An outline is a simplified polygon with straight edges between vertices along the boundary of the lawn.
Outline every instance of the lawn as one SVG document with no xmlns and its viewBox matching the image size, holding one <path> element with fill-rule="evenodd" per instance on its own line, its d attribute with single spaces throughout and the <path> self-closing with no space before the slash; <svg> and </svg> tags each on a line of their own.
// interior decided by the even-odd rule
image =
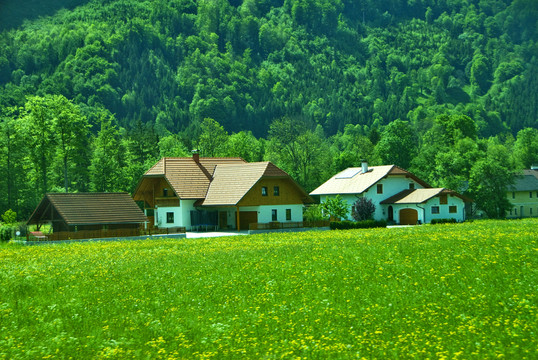
<svg viewBox="0 0 538 360">
<path fill-rule="evenodd" d="M 345 358 L 387 359 L 410 358 L 485 359 L 489 358 L 532 359 L 538 358 L 538 272 L 538 219 L 508 221 L 478 221 L 473 223 L 402 228 L 272 234 L 204 239 L 158 240 L 26 246 L 8 244 L 0 246 L 0 359 L 82 358 L 101 359 L 149 358 L 154 359 L 190 358 L 317 359 Z"/>
</svg>

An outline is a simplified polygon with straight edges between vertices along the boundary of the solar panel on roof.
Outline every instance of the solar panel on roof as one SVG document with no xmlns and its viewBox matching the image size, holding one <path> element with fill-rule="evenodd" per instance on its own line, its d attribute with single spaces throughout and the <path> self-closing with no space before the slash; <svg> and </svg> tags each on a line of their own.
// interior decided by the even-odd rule
<svg viewBox="0 0 538 360">
<path fill-rule="evenodd" d="M 361 168 L 349 168 L 339 173 L 335 178 L 336 179 L 347 179 L 352 178 L 356 175 L 361 172 Z"/>
</svg>

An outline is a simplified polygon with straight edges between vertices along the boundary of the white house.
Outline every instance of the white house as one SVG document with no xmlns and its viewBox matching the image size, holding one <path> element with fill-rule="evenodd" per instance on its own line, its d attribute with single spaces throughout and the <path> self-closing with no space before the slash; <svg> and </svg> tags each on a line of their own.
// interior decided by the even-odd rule
<svg viewBox="0 0 538 360">
<path fill-rule="evenodd" d="M 314 202 L 309 195 L 285 172 L 270 162 L 248 163 L 239 158 L 201 158 L 197 153 L 191 158 L 163 158 L 144 174 L 134 194 L 134 200 L 143 202 L 147 217 L 154 226 L 169 228 L 176 227 L 195 228 L 248 229 L 250 223 L 289 222 L 301 222 L 304 204 Z"/>
<path fill-rule="evenodd" d="M 465 203 L 471 200 L 451 190 L 442 188 L 434 188 L 411 173 L 395 165 L 375 166 L 369 168 L 367 162 L 362 162 L 362 167 L 349 168 L 335 175 L 309 194 L 313 196 L 319 196 L 322 203 L 329 197 L 340 195 L 346 201 L 349 207 L 348 217 L 351 221 L 351 207 L 359 197 L 365 197 L 371 200 L 375 206 L 374 219 L 392 221 L 399 224 L 406 224 L 429 223 L 433 219 L 441 219 L 454 218 L 457 222 L 465 221 Z"/>
</svg>

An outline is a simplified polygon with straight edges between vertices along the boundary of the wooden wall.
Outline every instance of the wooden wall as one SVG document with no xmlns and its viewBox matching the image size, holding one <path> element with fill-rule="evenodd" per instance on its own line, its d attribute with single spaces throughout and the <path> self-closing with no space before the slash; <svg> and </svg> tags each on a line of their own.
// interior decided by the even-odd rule
<svg viewBox="0 0 538 360">
<path fill-rule="evenodd" d="M 238 204 L 240 206 L 276 205 L 287 204 L 303 204 L 303 196 L 304 196 L 294 183 L 290 179 L 284 178 L 268 178 L 264 179 L 262 178 L 245 196 Z M 279 196 L 274 196 L 274 187 L 279 186 Z M 262 187 L 267 187 L 267 196 L 262 196 Z"/>
</svg>

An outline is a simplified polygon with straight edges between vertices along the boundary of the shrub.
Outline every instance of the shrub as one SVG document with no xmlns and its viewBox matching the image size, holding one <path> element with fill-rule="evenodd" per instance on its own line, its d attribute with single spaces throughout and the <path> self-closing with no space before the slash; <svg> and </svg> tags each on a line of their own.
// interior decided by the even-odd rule
<svg viewBox="0 0 538 360">
<path fill-rule="evenodd" d="M 323 215 L 322 209 L 322 205 L 313 205 L 306 207 L 303 213 L 303 218 L 305 221 L 309 221 L 311 222 L 323 220 L 327 219 L 327 217 Z"/>
<path fill-rule="evenodd" d="M 4 225 L 0 225 L 0 241 L 9 241 L 11 238 L 14 231 L 14 227 L 12 226 Z"/>
<path fill-rule="evenodd" d="M 368 198 L 361 197 L 353 204 L 352 209 L 352 217 L 357 221 L 372 220 L 376 208 L 372 200 Z"/>
<path fill-rule="evenodd" d="M 430 223 L 433 225 L 435 224 L 452 223 L 457 223 L 456 219 L 452 218 L 447 218 L 445 219 L 432 219 Z"/>
<path fill-rule="evenodd" d="M 321 205 L 322 208 L 325 214 L 327 214 L 332 218 L 337 219 L 346 218 L 348 213 L 348 206 L 347 201 L 343 200 L 339 194 L 334 197 L 328 197 Z"/>
<path fill-rule="evenodd" d="M 377 228 L 386 227 L 388 223 L 384 220 L 364 220 L 356 222 L 350 221 L 345 221 L 331 222 L 330 225 L 331 230 L 341 230 L 354 229 Z"/>
</svg>

